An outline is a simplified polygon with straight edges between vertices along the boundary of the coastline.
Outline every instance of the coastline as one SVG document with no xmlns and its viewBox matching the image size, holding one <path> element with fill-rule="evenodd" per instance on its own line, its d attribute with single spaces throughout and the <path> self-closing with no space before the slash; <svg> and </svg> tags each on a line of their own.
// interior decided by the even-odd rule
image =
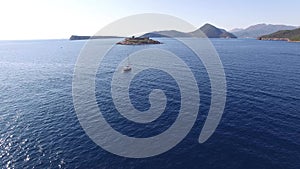
<svg viewBox="0 0 300 169">
<path fill-rule="evenodd" d="M 281 41 L 292 42 L 299 43 L 300 41 L 295 41 L 291 40 L 288 38 L 265 38 L 259 37 L 261 38 L 257 38 L 258 40 L 269 41 Z"/>
</svg>

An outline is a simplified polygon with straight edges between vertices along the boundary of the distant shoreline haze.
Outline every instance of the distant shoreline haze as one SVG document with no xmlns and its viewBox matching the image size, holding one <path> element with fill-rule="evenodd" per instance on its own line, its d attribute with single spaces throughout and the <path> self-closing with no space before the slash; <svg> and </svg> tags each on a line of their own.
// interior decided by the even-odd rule
<svg viewBox="0 0 300 169">
<path fill-rule="evenodd" d="M 257 38 L 274 33 L 278 31 L 287 30 L 293 30 L 299 28 L 296 26 L 278 25 L 268 24 L 262 23 L 264 24 L 258 24 L 250 26 L 244 29 L 240 28 L 237 28 L 230 31 L 228 31 L 224 29 L 219 28 L 207 23 L 198 29 L 192 32 L 182 32 L 175 30 L 166 30 L 149 32 L 142 35 L 139 37 L 197 37 L 202 36 L 202 34 L 197 32 L 201 31 L 209 38 Z M 117 38 L 123 38 L 125 37 L 117 36 L 89 36 L 73 35 L 68 39 L 71 40 L 77 40 L 96 39 Z"/>
<path fill-rule="evenodd" d="M 203 36 L 202 32 L 209 38 L 237 38 L 234 34 L 230 33 L 223 29 L 218 28 L 210 24 L 206 24 L 204 25 L 198 29 L 191 32 L 182 32 L 175 30 L 171 30 L 155 31 L 143 34 L 139 37 L 201 37 Z M 116 36 L 84 36 L 72 35 L 70 38 L 70 40 L 75 40 L 94 39 L 100 39 L 108 37 L 119 38 L 121 37 Z"/>
</svg>

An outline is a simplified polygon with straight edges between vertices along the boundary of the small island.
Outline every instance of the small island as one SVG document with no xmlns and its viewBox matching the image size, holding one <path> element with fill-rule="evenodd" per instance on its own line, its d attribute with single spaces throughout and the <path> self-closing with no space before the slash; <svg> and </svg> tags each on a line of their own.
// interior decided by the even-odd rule
<svg viewBox="0 0 300 169">
<path fill-rule="evenodd" d="M 133 36 L 130 38 L 124 38 L 126 39 L 122 41 L 117 43 L 117 44 L 122 45 L 137 45 L 152 44 L 161 44 L 161 42 L 151 39 L 148 37 L 137 37 Z"/>
</svg>

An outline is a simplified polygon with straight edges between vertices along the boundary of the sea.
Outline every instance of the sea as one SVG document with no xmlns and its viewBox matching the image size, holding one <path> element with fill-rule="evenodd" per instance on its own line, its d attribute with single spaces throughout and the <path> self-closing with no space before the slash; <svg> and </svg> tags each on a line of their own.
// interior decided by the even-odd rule
<svg viewBox="0 0 300 169">
<path fill-rule="evenodd" d="M 157 155 L 145 158 L 130 158 L 111 153 L 94 142 L 86 133 L 77 117 L 72 92 L 74 73 L 78 57 L 88 41 L 84 40 L 72 41 L 64 39 L 60 40 L 34 40 L 0 41 L 0 168 L 71 168 L 103 168 L 173 169 L 300 169 L 300 43 L 293 43 L 281 41 L 260 41 L 253 39 L 210 39 L 219 56 L 223 66 L 226 78 L 226 102 L 222 118 L 216 130 L 208 140 L 200 144 L 198 138 L 209 111 L 211 102 L 211 83 L 205 67 L 201 61 L 196 59 L 190 51 L 182 48 L 166 38 L 157 38 L 164 44 L 156 45 L 126 46 L 114 46 L 104 60 L 106 67 L 99 67 L 95 81 L 95 96 L 99 107 L 108 123 L 118 132 L 129 137 L 144 138 L 155 136 L 166 131 L 176 120 L 180 106 L 180 89 L 172 77 L 163 71 L 152 69 L 145 70 L 135 76 L 129 87 L 130 97 L 132 103 L 136 109 L 142 112 L 147 110 L 152 106 L 149 100 L 149 95 L 153 89 L 161 89 L 167 98 L 166 110 L 158 119 L 147 124 L 135 123 L 120 115 L 114 107 L 111 95 L 111 78 L 119 62 L 129 54 L 134 51 L 156 47 L 178 53 L 183 61 L 189 66 L 193 73 L 198 85 L 200 97 L 200 108 L 194 124 L 184 139 L 170 150 Z M 100 39 L 98 45 L 105 45 L 112 40 L 106 39 Z M 173 62 L 168 63 L 171 67 Z"/>
</svg>

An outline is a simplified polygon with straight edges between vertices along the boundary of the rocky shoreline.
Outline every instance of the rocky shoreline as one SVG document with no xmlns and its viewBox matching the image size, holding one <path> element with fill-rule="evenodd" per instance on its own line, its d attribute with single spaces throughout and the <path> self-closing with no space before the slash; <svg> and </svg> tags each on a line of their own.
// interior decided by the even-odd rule
<svg viewBox="0 0 300 169">
<path fill-rule="evenodd" d="M 258 40 L 272 41 L 281 41 L 294 42 L 300 42 L 300 41 L 295 41 L 291 40 L 288 38 L 267 38 L 259 37 Z"/>
<path fill-rule="evenodd" d="M 288 38 L 265 38 L 261 37 L 259 38 L 258 39 L 258 40 L 262 40 L 275 41 L 290 41 L 290 39 Z"/>
<path fill-rule="evenodd" d="M 300 28 L 296 28 L 298 29 L 290 30 L 284 30 L 280 31 L 267 35 L 262 36 L 257 39 L 261 40 L 269 40 L 280 41 L 295 42 L 299 42 L 300 40 Z"/>
</svg>

